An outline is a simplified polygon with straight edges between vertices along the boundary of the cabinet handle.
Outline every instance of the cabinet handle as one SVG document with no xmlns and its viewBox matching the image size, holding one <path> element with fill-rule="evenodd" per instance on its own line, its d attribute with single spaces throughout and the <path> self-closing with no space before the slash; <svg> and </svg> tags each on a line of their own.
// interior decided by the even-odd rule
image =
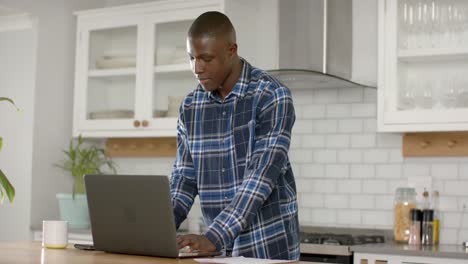
<svg viewBox="0 0 468 264">
<path fill-rule="evenodd" d="M 455 140 L 450 140 L 447 142 L 447 146 L 450 148 L 454 148 L 457 144 L 457 141 Z"/>
<path fill-rule="evenodd" d="M 420 147 L 424 149 L 428 147 L 430 143 L 429 141 L 422 141 L 419 143 Z"/>
<path fill-rule="evenodd" d="M 133 124 L 135 128 L 136 127 L 140 127 L 140 123 L 141 124 L 139 120 L 134 120 Z"/>
<path fill-rule="evenodd" d="M 148 127 L 149 123 L 149 121 L 147 120 L 143 120 L 142 123 L 143 128 L 144 127 Z"/>
</svg>

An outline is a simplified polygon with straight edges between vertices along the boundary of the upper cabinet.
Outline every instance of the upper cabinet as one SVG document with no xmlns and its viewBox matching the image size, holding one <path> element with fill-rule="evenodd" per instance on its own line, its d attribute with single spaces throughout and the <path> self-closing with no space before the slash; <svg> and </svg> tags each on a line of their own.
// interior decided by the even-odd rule
<svg viewBox="0 0 468 264">
<path fill-rule="evenodd" d="M 454 0 L 380 0 L 378 11 L 379 22 L 378 27 L 379 40 L 378 49 L 379 64 L 378 71 L 378 127 L 380 131 L 395 132 L 404 131 L 408 132 L 423 131 L 453 131 L 468 130 L 468 1 Z"/>
<path fill-rule="evenodd" d="M 240 55 L 256 66 L 265 69 L 277 68 L 277 57 L 278 37 L 277 22 L 278 0 L 261 0 L 257 1 L 243 0 L 232 1 L 216 0 L 164 0 L 147 3 L 90 10 L 77 12 L 77 35 L 75 77 L 73 135 L 88 137 L 159 137 L 176 136 L 176 125 L 180 104 L 184 97 L 196 88 L 197 82 L 190 69 L 189 59 L 186 50 L 186 35 L 189 27 L 196 17 L 207 11 L 218 11 L 228 14 L 236 29 Z"/>
</svg>

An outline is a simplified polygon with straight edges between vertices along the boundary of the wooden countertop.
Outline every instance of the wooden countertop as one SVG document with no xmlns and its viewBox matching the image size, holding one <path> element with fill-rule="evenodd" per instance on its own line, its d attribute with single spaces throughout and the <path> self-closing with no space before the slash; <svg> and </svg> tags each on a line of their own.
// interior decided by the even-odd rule
<svg viewBox="0 0 468 264">
<path fill-rule="evenodd" d="M 199 263 L 191 259 L 178 259 L 164 258 L 130 255 L 105 253 L 101 251 L 90 251 L 80 250 L 73 248 L 73 245 L 69 245 L 67 249 L 47 249 L 42 247 L 40 242 L 20 242 L 16 243 L 0 243 L 0 263 L 2 264 L 6 263 L 37 264 L 37 263 L 44 264 L 116 264 L 124 263 L 139 264 L 192 264 Z M 306 262 L 292 262 L 298 264 L 306 264 Z"/>
</svg>

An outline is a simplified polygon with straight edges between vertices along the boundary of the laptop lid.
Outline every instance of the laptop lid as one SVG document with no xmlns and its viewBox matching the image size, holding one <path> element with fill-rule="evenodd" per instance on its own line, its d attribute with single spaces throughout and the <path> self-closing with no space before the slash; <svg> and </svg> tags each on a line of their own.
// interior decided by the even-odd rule
<svg viewBox="0 0 468 264">
<path fill-rule="evenodd" d="M 170 193 L 169 180 L 167 176 L 124 175 L 85 175 L 85 181 L 94 247 L 98 250 L 120 253 L 167 257 L 179 257 L 179 252 L 176 240 L 176 230 Z"/>
</svg>

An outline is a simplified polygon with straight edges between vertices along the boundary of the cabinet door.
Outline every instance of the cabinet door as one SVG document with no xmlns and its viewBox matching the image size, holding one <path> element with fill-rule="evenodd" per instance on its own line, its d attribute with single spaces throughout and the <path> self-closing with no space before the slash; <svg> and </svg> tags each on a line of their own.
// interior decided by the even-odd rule
<svg viewBox="0 0 468 264">
<path fill-rule="evenodd" d="M 464 1 L 422 0 L 379 0 L 379 37 L 378 126 L 380 131 L 439 131 L 468 130 L 468 53 L 468 44 L 466 36 L 467 31 L 465 18 L 468 14 L 468 3 Z"/>
<path fill-rule="evenodd" d="M 183 7 L 179 9 L 148 17 L 146 24 L 149 32 L 147 41 L 148 45 L 146 67 L 148 69 L 149 83 L 145 98 L 146 104 L 150 106 L 146 111 L 146 115 L 149 121 L 149 128 L 159 130 L 171 130 L 175 131 L 180 106 L 184 97 L 196 88 L 198 83 L 191 70 L 189 57 L 186 48 L 186 39 L 189 28 L 196 17 L 207 11 L 220 10 L 220 5 L 213 2 L 213 4 L 208 6 L 197 6 L 197 2 L 193 2 L 190 6 Z"/>
<path fill-rule="evenodd" d="M 91 131 L 96 132 L 119 130 L 131 130 L 142 125 L 137 122 L 142 113 L 140 104 L 137 104 L 138 98 L 143 96 L 141 71 L 143 54 L 141 29 L 143 20 L 131 18 L 120 18 L 90 23 L 81 23 L 78 27 L 78 39 L 76 63 L 75 90 L 75 114 L 74 135 L 85 134 Z"/>
</svg>

